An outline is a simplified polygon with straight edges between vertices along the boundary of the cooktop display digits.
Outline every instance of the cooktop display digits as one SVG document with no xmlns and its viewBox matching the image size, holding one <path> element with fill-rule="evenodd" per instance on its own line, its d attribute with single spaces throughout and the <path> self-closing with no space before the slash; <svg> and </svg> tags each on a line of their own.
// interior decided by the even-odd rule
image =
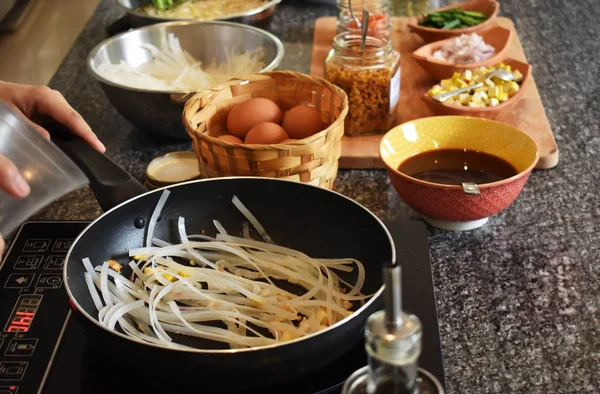
<svg viewBox="0 0 600 394">
<path fill-rule="evenodd" d="M 66 253 L 72 244 L 74 239 L 85 227 L 88 223 L 80 222 L 30 222 L 21 227 L 0 268 L 0 394 L 39 394 L 53 366 L 58 347 L 69 318 L 69 310 L 68 297 L 63 287 L 62 270 Z"/>
<path fill-rule="evenodd" d="M 43 296 L 36 294 L 31 294 L 29 295 L 22 295 L 19 297 L 11 315 L 3 331 L 9 333 L 20 332 L 28 332 L 35 316 L 41 303 Z"/>
</svg>

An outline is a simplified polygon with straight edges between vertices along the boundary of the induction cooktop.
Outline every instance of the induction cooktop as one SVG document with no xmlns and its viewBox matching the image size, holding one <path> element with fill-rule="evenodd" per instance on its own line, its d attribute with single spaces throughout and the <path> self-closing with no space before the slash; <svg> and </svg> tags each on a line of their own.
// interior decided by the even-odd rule
<svg viewBox="0 0 600 394">
<path fill-rule="evenodd" d="M 68 297 L 64 289 L 62 270 L 65 256 L 76 236 L 87 226 L 88 222 L 28 222 L 21 227 L 12 243 L 0 269 L 0 394 L 129 394 L 133 393 L 162 394 L 204 393 L 201 388 L 179 387 L 177 382 L 158 382 L 132 371 L 119 367 L 118 360 L 110 359 L 87 344 L 86 336 L 79 324 L 71 315 Z M 395 241 L 399 263 L 403 264 L 403 295 L 405 308 L 419 317 L 423 325 L 423 351 L 418 364 L 433 374 L 444 384 L 444 374 L 433 289 L 426 227 L 421 221 L 394 221 L 385 223 Z M 316 373 L 275 386 L 269 386 L 239 394 L 264 393 L 294 394 L 339 393 L 346 377 L 367 363 L 363 342 L 361 342 L 337 361 Z"/>
</svg>

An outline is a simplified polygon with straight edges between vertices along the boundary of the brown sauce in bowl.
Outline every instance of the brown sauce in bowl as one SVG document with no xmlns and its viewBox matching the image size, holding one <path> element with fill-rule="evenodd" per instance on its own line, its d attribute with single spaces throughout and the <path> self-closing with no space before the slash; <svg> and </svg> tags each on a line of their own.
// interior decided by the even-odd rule
<svg viewBox="0 0 600 394">
<path fill-rule="evenodd" d="M 409 158 L 400 164 L 398 171 L 417 179 L 433 183 L 449 185 L 461 185 L 465 183 L 486 184 L 506 179 L 518 174 L 514 166 L 507 161 L 494 155 L 478 151 L 462 149 L 440 149 L 420 153 Z"/>
</svg>

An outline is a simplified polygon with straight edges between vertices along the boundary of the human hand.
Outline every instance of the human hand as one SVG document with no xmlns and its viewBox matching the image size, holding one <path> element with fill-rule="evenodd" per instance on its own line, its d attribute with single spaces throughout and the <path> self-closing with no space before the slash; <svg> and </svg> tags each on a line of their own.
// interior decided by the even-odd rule
<svg viewBox="0 0 600 394">
<path fill-rule="evenodd" d="M 49 138 L 49 134 L 43 127 L 36 123 L 44 120 L 50 118 L 68 128 L 70 131 L 79 136 L 99 151 L 105 153 L 105 147 L 79 113 L 73 109 L 60 92 L 53 90 L 46 86 L 38 86 L 17 84 L 0 81 L 0 100 L 4 101 L 20 114 L 24 116 L 31 124 L 34 128 L 47 138 Z"/>
<path fill-rule="evenodd" d="M 35 86 L 11 83 L 0 81 L 0 99 L 21 115 L 39 132 L 45 137 L 51 139 L 48 131 L 38 124 L 46 119 L 52 119 L 61 124 L 86 141 L 97 150 L 103 153 L 106 149 L 87 123 L 79 113 L 73 109 L 60 92 L 53 90 L 46 86 Z M 30 194 L 30 188 L 16 166 L 6 156 L 0 155 L 0 189 L 15 197 L 23 198 Z M 0 257 L 4 248 L 4 242 L 0 234 Z"/>
</svg>

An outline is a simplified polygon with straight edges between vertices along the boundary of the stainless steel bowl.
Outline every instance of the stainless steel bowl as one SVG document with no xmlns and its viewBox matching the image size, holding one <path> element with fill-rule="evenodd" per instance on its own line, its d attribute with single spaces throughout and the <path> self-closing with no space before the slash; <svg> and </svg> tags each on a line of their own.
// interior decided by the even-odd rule
<svg viewBox="0 0 600 394">
<path fill-rule="evenodd" d="M 268 22 L 275 11 L 276 7 L 282 0 L 272 0 L 259 7 L 241 13 L 229 15 L 218 20 L 220 20 L 255 25 Z M 127 13 L 130 25 L 136 27 L 168 21 L 173 21 L 174 19 L 152 16 L 146 14 L 138 11 L 139 7 L 149 2 L 149 0 L 117 0 L 117 2 Z"/>
<path fill-rule="evenodd" d="M 93 49 L 88 57 L 88 67 L 91 73 L 100 83 L 106 95 L 118 111 L 139 129 L 170 138 L 181 139 L 188 138 L 181 121 L 183 108 L 186 100 L 194 91 L 182 90 L 165 91 L 159 90 L 134 88 L 115 83 L 103 77 L 98 71 L 98 67 L 105 62 L 118 63 L 124 61 L 134 66 L 138 66 L 150 60 L 150 54 L 139 46 L 149 43 L 160 47 L 170 32 L 177 36 L 183 49 L 187 51 L 195 58 L 207 65 L 214 57 L 220 62 L 226 61 L 226 48 L 234 48 L 240 50 L 252 50 L 260 47 L 264 48 L 263 63 L 267 65 L 260 71 L 272 71 L 279 65 L 284 55 L 284 49 L 280 40 L 270 33 L 248 25 L 219 21 L 204 22 L 189 21 L 185 22 L 168 22 L 136 29 L 105 40 Z"/>
</svg>

